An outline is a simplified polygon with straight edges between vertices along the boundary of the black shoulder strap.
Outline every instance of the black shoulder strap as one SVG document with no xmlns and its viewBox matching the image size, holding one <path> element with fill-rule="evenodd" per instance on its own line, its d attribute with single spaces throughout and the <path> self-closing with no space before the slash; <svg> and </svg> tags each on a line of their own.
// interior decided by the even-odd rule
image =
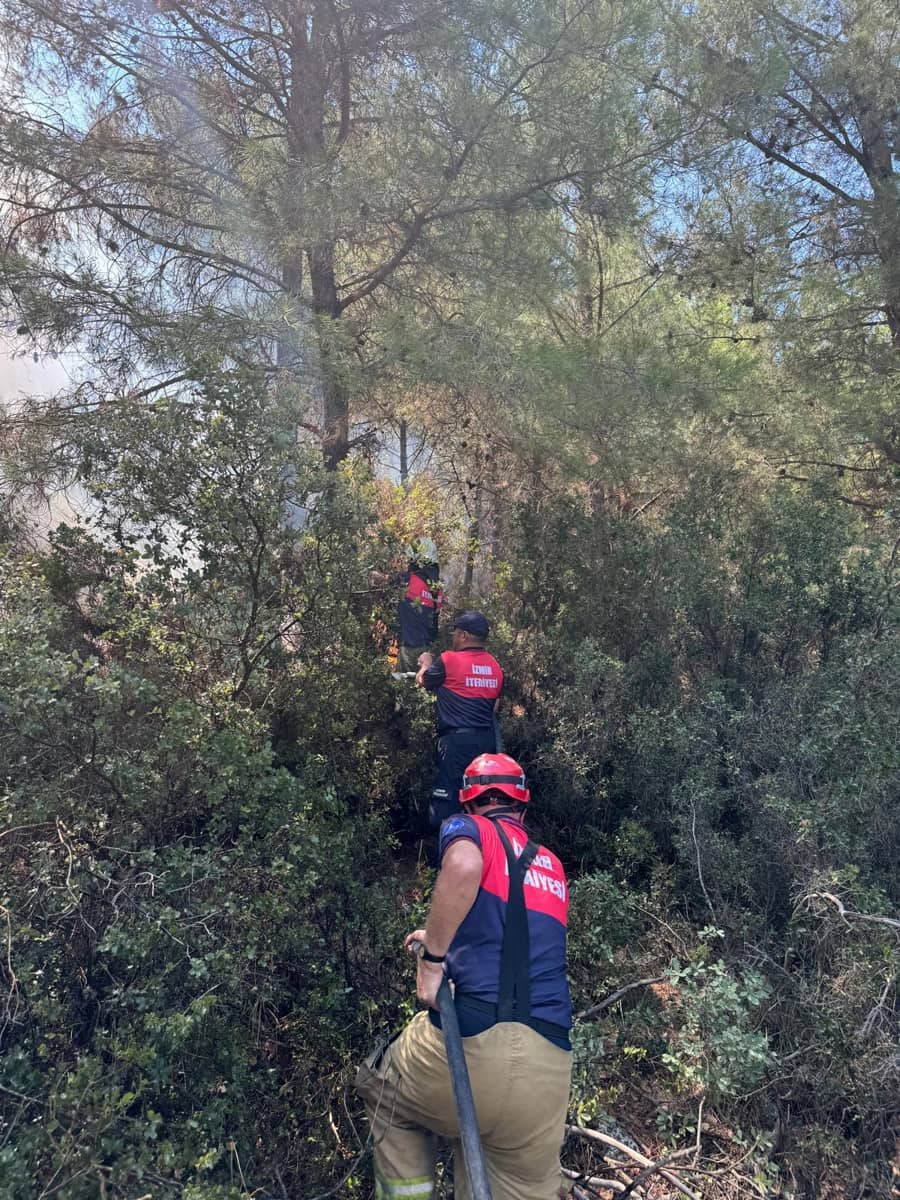
<svg viewBox="0 0 900 1200">
<path fill-rule="evenodd" d="M 484 814 L 491 819 L 505 851 L 508 866 L 509 888 L 501 956 L 497 1014 L 498 1021 L 519 1021 L 524 1023 L 529 1020 L 531 1007 L 530 966 L 530 942 L 524 893 L 524 878 L 539 848 L 530 838 L 518 859 L 500 822 L 501 814 Z"/>
</svg>

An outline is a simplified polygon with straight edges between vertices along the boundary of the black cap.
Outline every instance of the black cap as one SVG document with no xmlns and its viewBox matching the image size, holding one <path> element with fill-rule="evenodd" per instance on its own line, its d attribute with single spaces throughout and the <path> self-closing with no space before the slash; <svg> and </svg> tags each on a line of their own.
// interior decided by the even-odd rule
<svg viewBox="0 0 900 1200">
<path fill-rule="evenodd" d="M 486 617 L 480 612 L 472 610 L 467 610 L 460 614 L 453 622 L 453 628 L 465 631 L 480 639 L 487 639 L 489 632 L 489 624 Z"/>
</svg>

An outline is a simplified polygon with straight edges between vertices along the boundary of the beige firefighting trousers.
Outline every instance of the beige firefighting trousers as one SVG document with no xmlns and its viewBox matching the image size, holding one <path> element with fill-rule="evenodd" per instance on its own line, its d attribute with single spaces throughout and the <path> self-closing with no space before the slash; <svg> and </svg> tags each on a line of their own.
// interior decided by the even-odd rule
<svg viewBox="0 0 900 1200">
<path fill-rule="evenodd" d="M 560 1191 L 559 1151 L 563 1135 L 571 1080 L 571 1055 L 528 1027 L 517 1023 L 500 1023 L 475 1036 L 463 1039 L 493 1200 L 555 1200 Z M 453 1140 L 455 1200 L 472 1200 L 463 1166 L 458 1122 L 442 1032 L 434 1027 L 424 1011 L 419 1013 L 386 1050 L 374 1053 L 359 1070 L 356 1085 L 365 1101 L 374 1140 L 377 1200 L 430 1200 L 434 1190 L 435 1134 Z"/>
</svg>

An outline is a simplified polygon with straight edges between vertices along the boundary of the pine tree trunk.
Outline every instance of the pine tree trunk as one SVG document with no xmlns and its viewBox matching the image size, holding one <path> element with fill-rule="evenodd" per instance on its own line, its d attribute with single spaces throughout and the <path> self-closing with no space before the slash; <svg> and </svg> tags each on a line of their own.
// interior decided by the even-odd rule
<svg viewBox="0 0 900 1200">
<path fill-rule="evenodd" d="M 342 314 L 337 292 L 334 241 L 322 240 L 306 250 L 321 377 L 323 411 L 322 432 L 322 450 L 327 468 L 334 470 L 349 452 L 349 391 L 340 371 L 336 323 Z M 299 179 L 312 166 L 327 165 L 325 117 L 328 84 L 321 36 L 318 31 L 320 15 L 313 5 L 307 10 L 301 3 L 293 13 L 290 23 L 291 39 L 291 70 L 289 116 L 289 149 L 300 166 Z"/>
<path fill-rule="evenodd" d="M 324 243 L 310 251 L 308 257 L 313 300 L 313 309 L 316 315 L 323 397 L 323 431 L 322 448 L 326 466 L 333 471 L 349 452 L 350 415 L 348 389 L 340 373 L 335 323 L 340 316 L 335 277 L 333 243 Z"/>
<path fill-rule="evenodd" d="M 408 429 L 407 422 L 401 419 L 399 425 L 399 442 L 400 472 L 400 481 L 401 485 L 405 485 L 408 478 Z"/>
<path fill-rule="evenodd" d="M 891 142 L 886 134 L 889 122 L 877 115 L 865 100 L 859 99 L 857 123 L 861 133 L 866 171 L 872 191 L 872 207 L 874 239 L 881 268 L 885 315 L 894 349 L 900 351 L 900 202 L 898 198 L 897 178 L 893 169 Z"/>
</svg>

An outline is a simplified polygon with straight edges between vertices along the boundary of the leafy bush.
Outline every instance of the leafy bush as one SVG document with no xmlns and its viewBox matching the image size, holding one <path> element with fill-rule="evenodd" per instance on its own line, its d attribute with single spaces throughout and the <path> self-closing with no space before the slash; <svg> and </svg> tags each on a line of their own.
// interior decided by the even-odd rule
<svg viewBox="0 0 900 1200">
<path fill-rule="evenodd" d="M 875 530 L 822 494 L 753 492 L 747 480 L 698 472 L 666 509 L 639 523 L 586 491 L 539 497 L 523 506 L 506 578 L 505 612 L 529 614 L 531 627 L 506 630 L 509 672 L 521 689 L 522 718 L 507 720 L 509 739 L 531 771 L 536 813 L 549 838 L 584 875 L 573 888 L 571 946 L 577 1005 L 585 1008 L 642 978 L 663 976 L 671 999 L 663 1005 L 645 987 L 631 991 L 577 1036 L 580 1112 L 598 1111 L 653 1077 L 658 1100 L 675 1118 L 692 1088 L 734 1119 L 781 1129 L 775 1152 L 795 1162 L 801 1192 L 838 1152 L 808 1152 L 823 1130 L 839 1128 L 865 1162 L 874 1162 L 891 1144 L 890 1090 L 900 1078 L 890 1039 L 897 1035 L 895 914 L 900 833 L 895 799 L 900 781 L 896 734 L 896 682 L 900 675 L 900 630 L 891 597 L 892 552 Z M 711 922 L 725 934 L 713 960 L 694 932 Z M 827 893 L 863 917 L 843 919 Z M 766 1085 L 770 1062 L 782 1083 Z"/>
<path fill-rule="evenodd" d="M 48 556 L 5 555 L 0 636 L 4 792 L 0 807 L 6 994 L 0 1085 L 9 1125 L 2 1151 L 4 1200 L 31 1198 L 35 1180 L 53 1181 L 66 1200 L 145 1193 L 227 1197 L 282 1177 L 303 1194 L 323 1185 L 358 1148 L 343 1102 L 349 1072 L 378 1024 L 408 998 L 396 978 L 403 909 L 396 904 L 388 817 L 391 693 L 365 618 L 372 607 L 365 480 L 326 479 L 316 459 L 277 434 L 277 415 L 255 382 L 237 377 L 217 381 L 192 404 L 161 402 L 144 416 L 140 439 L 125 412 L 90 453 L 105 460 L 90 525 L 60 531 Z M 310 517 L 299 529 L 283 521 L 288 501 L 305 504 Z"/>
<path fill-rule="evenodd" d="M 770 989 L 759 971 L 746 970 L 740 978 L 731 973 L 721 959 L 710 960 L 708 941 L 702 941 L 694 960 L 684 964 L 675 959 L 666 974 L 667 980 L 676 991 L 678 1013 L 662 1060 L 680 1090 L 698 1090 L 715 1102 L 721 1098 L 737 1096 L 758 1084 L 772 1061 L 765 1034 L 753 1028 L 754 1012 L 770 994 Z M 701 937 L 720 935 L 719 930 L 701 931 Z"/>
</svg>

